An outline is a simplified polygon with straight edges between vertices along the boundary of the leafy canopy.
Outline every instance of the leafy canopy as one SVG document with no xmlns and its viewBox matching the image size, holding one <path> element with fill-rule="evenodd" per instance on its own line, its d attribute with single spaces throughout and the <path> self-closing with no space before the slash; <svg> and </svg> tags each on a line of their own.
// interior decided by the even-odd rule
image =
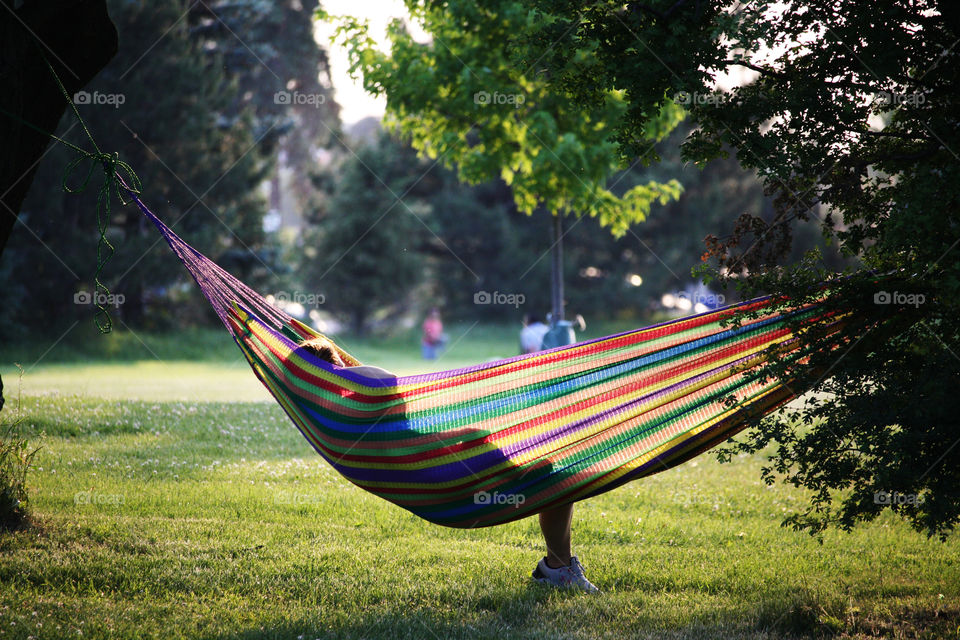
<svg viewBox="0 0 960 640">
<path fill-rule="evenodd" d="M 684 143 L 685 158 L 703 164 L 735 148 L 741 165 L 757 171 L 776 204 L 772 218 L 743 214 L 733 228 L 708 236 L 704 272 L 724 285 L 735 284 L 744 296 L 772 293 L 794 304 L 821 294 L 820 283 L 836 275 L 813 253 L 798 261 L 787 260 L 798 229 L 813 223 L 857 265 L 832 287 L 828 306 L 850 313 L 831 337 L 805 336 L 812 359 L 798 368 L 778 360 L 766 373 L 818 392 L 804 406 L 764 422 L 734 449 L 753 453 L 775 444 L 766 479 L 777 477 L 812 491 L 809 506 L 789 522 L 815 532 L 832 523 L 846 529 L 891 508 L 931 535 L 946 536 L 960 520 L 960 418 L 955 394 L 960 382 L 960 104 L 960 6 L 953 0 L 895 0 L 868 4 L 854 0 L 816 0 L 801 3 L 764 0 L 733 4 L 718 0 L 650 0 L 639 2 L 533 0 L 529 5 L 540 30 L 519 38 L 554 43 L 542 62 L 549 87 L 568 93 L 585 113 L 601 106 L 605 92 L 620 92 L 627 106 L 616 122 L 609 122 L 625 159 L 642 150 L 651 115 L 672 98 L 685 104 L 699 128 Z M 725 90 L 717 81 L 728 71 L 747 72 L 746 82 Z"/>
<path fill-rule="evenodd" d="M 406 1 L 407 9 L 430 37 L 429 43 L 418 43 L 400 20 L 393 21 L 388 29 L 389 53 L 380 50 L 363 22 L 349 17 L 339 17 L 338 36 L 349 49 L 352 72 L 362 72 L 365 89 L 387 98 L 387 117 L 410 139 L 417 150 L 457 170 L 461 178 L 473 184 L 500 178 L 510 184 L 518 209 L 529 214 L 539 207 L 563 215 L 590 215 L 619 237 L 630 224 L 645 219 L 653 202 L 667 203 L 682 191 L 677 180 L 636 185 L 619 197 L 607 188 L 608 177 L 624 163 L 612 136 L 611 124 L 620 120 L 628 107 L 621 90 L 603 90 L 588 108 L 577 102 L 571 93 L 551 84 L 540 63 L 550 44 L 542 41 L 515 51 L 518 34 L 533 34 L 538 28 L 538 15 L 518 0 L 474 0 L 438 3 Z M 683 118 L 683 110 L 668 102 L 655 111 L 644 133 L 645 148 L 637 160 L 654 160 L 653 143 L 663 138 Z M 584 50 L 580 57 L 590 58 L 594 54 Z M 319 19 L 332 19 L 318 10 Z"/>
</svg>

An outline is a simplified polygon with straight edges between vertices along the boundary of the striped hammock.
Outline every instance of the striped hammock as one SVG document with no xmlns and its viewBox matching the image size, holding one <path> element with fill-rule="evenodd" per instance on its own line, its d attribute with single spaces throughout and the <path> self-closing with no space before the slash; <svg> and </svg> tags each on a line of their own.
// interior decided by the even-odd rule
<svg viewBox="0 0 960 640">
<path fill-rule="evenodd" d="M 546 351 L 455 370 L 385 379 L 370 378 L 320 359 L 299 344 L 320 334 L 279 310 L 179 238 L 134 196 L 134 200 L 190 271 L 260 379 L 316 451 L 349 481 L 435 524 L 465 528 L 497 525 L 609 491 L 629 481 L 673 467 L 716 445 L 743 429 L 749 419 L 776 409 L 797 395 L 788 383 L 761 378 L 757 369 L 771 357 L 803 359 L 800 343 L 790 326 L 831 327 L 837 319 L 814 304 L 784 314 L 762 313 L 772 302 L 762 299 L 649 327 Z M 739 326 L 726 326 L 733 315 L 756 311 Z"/>
</svg>

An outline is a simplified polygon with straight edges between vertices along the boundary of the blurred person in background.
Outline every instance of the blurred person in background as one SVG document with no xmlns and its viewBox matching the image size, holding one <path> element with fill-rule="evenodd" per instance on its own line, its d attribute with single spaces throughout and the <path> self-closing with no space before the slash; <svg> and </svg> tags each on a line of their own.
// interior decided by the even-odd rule
<svg viewBox="0 0 960 640">
<path fill-rule="evenodd" d="M 525 314 L 523 321 L 523 328 L 520 333 L 520 346 L 522 354 L 528 354 L 540 351 L 544 335 L 548 332 L 549 328 L 537 314 Z"/>
<path fill-rule="evenodd" d="M 442 351 L 446 341 L 446 338 L 443 332 L 443 326 L 439 310 L 433 307 L 422 324 L 422 355 L 425 360 L 435 360 Z"/>
</svg>

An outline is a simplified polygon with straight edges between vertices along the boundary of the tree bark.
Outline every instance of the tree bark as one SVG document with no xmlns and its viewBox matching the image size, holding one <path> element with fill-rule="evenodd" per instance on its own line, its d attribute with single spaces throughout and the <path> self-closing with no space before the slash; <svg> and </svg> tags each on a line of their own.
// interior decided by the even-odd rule
<svg viewBox="0 0 960 640">
<path fill-rule="evenodd" d="M 44 132 L 53 133 L 68 103 L 43 59 L 48 60 L 70 95 L 81 89 L 117 54 L 118 34 L 108 14 L 105 0 L 26 0 L 18 5 L 12 0 L 0 0 L 0 107 L 5 113 L 0 113 L 0 258 L 7 243 L 38 166 L 50 142 L 48 136 L 25 125 L 22 121 L 29 122 Z M 3 406 L 2 380 L 0 380 L 0 410 Z"/>
<path fill-rule="evenodd" d="M 563 260 L 563 227 L 561 215 L 558 213 L 552 216 L 552 222 L 551 269 L 551 292 L 552 314 L 551 327 L 563 320 L 565 312 L 564 303 Z"/>
<path fill-rule="evenodd" d="M 0 114 L 0 256 L 4 250 L 39 163 L 50 142 L 49 136 L 32 129 L 8 114 L 29 122 L 45 132 L 54 132 L 68 104 L 43 60 L 45 56 L 71 96 L 82 88 L 116 55 L 118 43 L 117 31 L 108 15 L 105 0 L 28 0 L 16 8 L 13 0 L 0 0 L 0 108 L 6 112 Z"/>
</svg>

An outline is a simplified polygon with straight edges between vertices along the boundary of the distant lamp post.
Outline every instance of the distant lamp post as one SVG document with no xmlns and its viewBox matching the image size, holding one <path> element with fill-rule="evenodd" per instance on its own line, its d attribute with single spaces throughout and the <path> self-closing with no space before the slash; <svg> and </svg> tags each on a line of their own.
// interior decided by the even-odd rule
<svg viewBox="0 0 960 640">
<path fill-rule="evenodd" d="M 566 320 L 564 314 L 563 257 L 562 246 L 563 230 L 561 215 L 554 215 L 552 223 L 551 268 L 551 308 L 550 329 L 544 336 L 541 346 L 542 350 L 576 343 L 576 336 L 571 322 Z"/>
</svg>

